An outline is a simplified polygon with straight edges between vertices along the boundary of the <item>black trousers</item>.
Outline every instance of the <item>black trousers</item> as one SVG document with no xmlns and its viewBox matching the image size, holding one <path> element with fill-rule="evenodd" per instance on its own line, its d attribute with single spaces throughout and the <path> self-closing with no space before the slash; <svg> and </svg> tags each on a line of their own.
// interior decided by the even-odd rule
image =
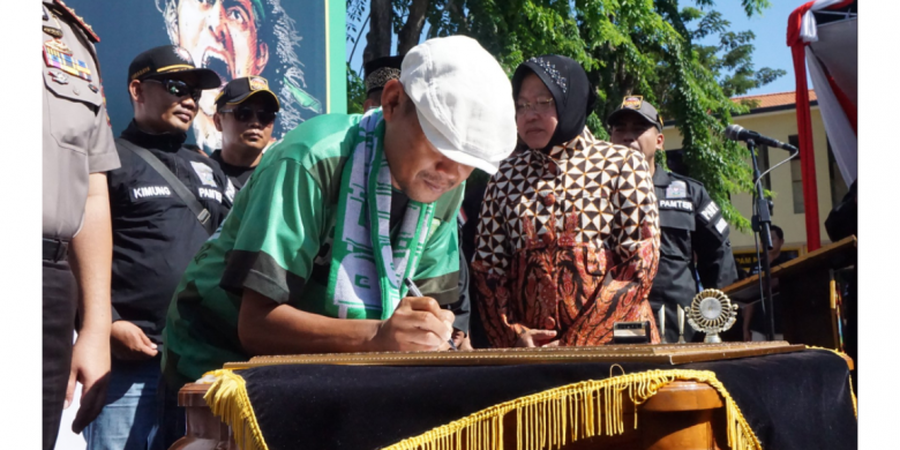
<svg viewBox="0 0 900 450">
<path fill-rule="evenodd" d="M 42 280 L 43 285 L 42 342 L 43 398 L 43 450 L 50 450 L 54 448 L 57 439 L 71 364 L 74 325 L 77 306 L 77 287 L 75 278 L 67 262 L 63 261 L 55 262 L 43 261 Z"/>
</svg>

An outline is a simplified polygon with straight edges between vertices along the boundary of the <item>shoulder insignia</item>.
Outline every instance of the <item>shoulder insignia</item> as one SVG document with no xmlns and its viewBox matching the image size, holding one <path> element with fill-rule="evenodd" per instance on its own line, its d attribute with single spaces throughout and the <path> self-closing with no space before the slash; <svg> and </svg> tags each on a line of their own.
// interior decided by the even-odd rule
<svg viewBox="0 0 900 450">
<path fill-rule="evenodd" d="M 94 43 L 100 42 L 100 38 L 93 30 L 90 25 L 87 24 L 82 17 L 78 16 L 72 8 L 67 6 L 62 0 L 52 0 L 62 11 L 68 17 L 83 30 L 90 40 Z"/>
<path fill-rule="evenodd" d="M 702 218 L 706 223 L 710 223 L 711 221 L 720 210 L 715 201 L 710 201 L 706 206 L 701 212 L 700 214 Z"/>
</svg>

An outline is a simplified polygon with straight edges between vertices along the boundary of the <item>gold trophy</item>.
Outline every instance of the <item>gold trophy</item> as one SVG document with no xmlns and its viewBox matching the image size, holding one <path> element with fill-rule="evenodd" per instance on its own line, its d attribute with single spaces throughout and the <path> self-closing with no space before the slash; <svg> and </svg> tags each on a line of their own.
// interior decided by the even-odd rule
<svg viewBox="0 0 900 450">
<path fill-rule="evenodd" d="M 704 343 L 721 343 L 722 341 L 718 334 L 731 328 L 736 320 L 738 305 L 732 304 L 730 300 L 722 291 L 714 289 L 706 289 L 695 296 L 690 307 L 687 311 L 688 323 L 697 331 L 705 333 Z"/>
</svg>

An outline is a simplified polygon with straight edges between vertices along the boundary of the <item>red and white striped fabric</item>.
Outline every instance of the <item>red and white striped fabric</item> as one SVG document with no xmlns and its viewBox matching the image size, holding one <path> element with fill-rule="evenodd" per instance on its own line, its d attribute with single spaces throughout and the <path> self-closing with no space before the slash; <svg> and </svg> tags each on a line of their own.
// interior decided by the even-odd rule
<svg viewBox="0 0 900 450">
<path fill-rule="evenodd" d="M 844 8 L 852 4 L 854 0 L 815 0 L 801 6 L 792 12 L 788 19 L 787 44 L 792 50 L 796 84 L 796 104 L 806 222 L 808 251 L 813 251 L 820 247 L 819 219 L 812 131 L 806 67 L 809 64 L 827 134 L 845 182 L 849 185 L 856 177 L 857 140 L 856 135 L 856 65 L 855 19 L 848 26 L 834 27 L 830 26 L 827 32 L 820 30 L 813 15 L 815 11 Z M 847 42 L 846 35 L 851 24 L 853 43 Z M 820 33 L 829 37 L 828 43 L 819 44 Z M 851 47 L 854 55 L 850 58 L 845 52 Z M 839 76 L 836 82 L 835 72 L 851 76 Z M 830 61 L 831 65 L 822 61 Z"/>
</svg>

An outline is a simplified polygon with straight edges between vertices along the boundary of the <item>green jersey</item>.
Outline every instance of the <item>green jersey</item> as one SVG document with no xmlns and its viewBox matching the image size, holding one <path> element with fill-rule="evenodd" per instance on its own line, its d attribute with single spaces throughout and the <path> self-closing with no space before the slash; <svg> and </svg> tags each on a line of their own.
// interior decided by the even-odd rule
<svg viewBox="0 0 900 450">
<path fill-rule="evenodd" d="M 360 115 L 331 114 L 318 116 L 299 125 L 268 151 L 245 186 L 236 197 L 233 208 L 221 227 L 199 250 L 185 272 L 169 307 L 164 335 L 163 373 L 172 387 L 200 378 L 204 372 L 220 368 L 226 362 L 247 360 L 250 356 L 243 349 L 236 331 L 243 289 L 249 288 L 279 303 L 285 303 L 304 311 L 331 317 L 351 319 L 380 319 L 381 309 L 349 308 L 327 296 L 332 252 L 344 167 L 361 138 L 359 131 Z M 424 295 L 435 298 L 441 305 L 459 302 L 458 281 L 459 261 L 456 216 L 462 199 L 463 185 L 443 195 L 437 202 L 417 269 L 412 277 Z M 391 241 L 396 240 L 398 227 L 391 222 Z M 381 145 L 384 127 L 377 129 L 377 145 Z"/>
</svg>

